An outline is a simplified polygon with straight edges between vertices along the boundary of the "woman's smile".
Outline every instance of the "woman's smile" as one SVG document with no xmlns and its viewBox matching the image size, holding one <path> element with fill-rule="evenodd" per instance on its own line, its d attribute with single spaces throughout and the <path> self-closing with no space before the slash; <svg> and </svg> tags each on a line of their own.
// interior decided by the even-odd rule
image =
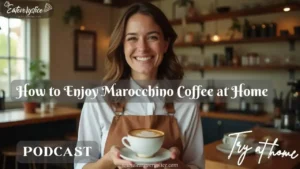
<svg viewBox="0 0 300 169">
<path fill-rule="evenodd" d="M 154 71 L 156 70 L 156 65 L 155 67 L 157 60 L 158 57 L 153 55 L 133 55 L 135 56 L 131 57 L 133 61 L 131 62 L 132 66 L 134 66 L 135 70 L 137 70 L 136 72 L 144 73 L 145 74 L 149 74 Z"/>
<path fill-rule="evenodd" d="M 144 62 L 148 61 L 154 57 L 149 56 L 147 57 L 133 57 L 138 61 Z"/>
</svg>

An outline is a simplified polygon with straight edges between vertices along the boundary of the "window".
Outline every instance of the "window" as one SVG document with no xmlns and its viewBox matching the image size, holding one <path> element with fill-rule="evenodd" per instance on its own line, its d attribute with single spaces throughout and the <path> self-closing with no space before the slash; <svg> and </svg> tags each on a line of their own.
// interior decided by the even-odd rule
<svg viewBox="0 0 300 169">
<path fill-rule="evenodd" d="M 6 93 L 6 97 L 10 97 L 10 83 L 14 80 L 25 80 L 27 76 L 27 68 L 29 58 L 26 54 L 26 47 L 25 43 L 26 35 L 26 31 L 25 20 L 19 19 L 10 19 L 0 16 L 0 28 L 1 26 L 0 33 L 0 90 L 3 89 Z"/>
</svg>

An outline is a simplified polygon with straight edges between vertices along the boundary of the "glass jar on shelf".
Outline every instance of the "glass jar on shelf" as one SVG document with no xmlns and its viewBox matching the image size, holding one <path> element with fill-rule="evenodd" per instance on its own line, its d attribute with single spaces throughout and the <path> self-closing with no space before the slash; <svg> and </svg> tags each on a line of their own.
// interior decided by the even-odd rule
<svg viewBox="0 0 300 169">
<path fill-rule="evenodd" d="M 267 54 L 263 54 L 265 55 L 261 55 L 262 59 L 262 64 L 265 65 L 271 65 L 272 64 L 272 60 L 271 55 Z"/>
<path fill-rule="evenodd" d="M 295 63 L 297 63 L 295 59 L 295 56 L 292 54 L 283 54 L 281 59 L 281 63 L 284 65 L 295 65 Z"/>
<path fill-rule="evenodd" d="M 256 65 L 256 57 L 255 53 L 252 53 L 252 52 L 248 54 L 248 64 L 249 66 L 253 66 Z"/>
<path fill-rule="evenodd" d="M 194 42 L 194 33 L 192 32 L 187 32 L 184 37 L 184 42 L 186 43 L 190 43 Z"/>
<path fill-rule="evenodd" d="M 241 56 L 241 66 L 248 66 L 249 64 L 249 60 L 247 55 L 245 54 Z"/>
<path fill-rule="evenodd" d="M 232 62 L 233 66 L 240 66 L 241 65 L 240 62 L 240 57 L 236 54 L 234 54 L 233 57 Z"/>
<path fill-rule="evenodd" d="M 256 56 L 256 65 L 258 65 L 258 67 L 261 63 L 261 57 L 258 53 Z"/>
<path fill-rule="evenodd" d="M 258 54 L 259 53 L 253 52 L 251 53 L 249 53 L 249 64 L 252 64 L 250 65 L 255 66 L 260 65 L 260 58 Z"/>
</svg>

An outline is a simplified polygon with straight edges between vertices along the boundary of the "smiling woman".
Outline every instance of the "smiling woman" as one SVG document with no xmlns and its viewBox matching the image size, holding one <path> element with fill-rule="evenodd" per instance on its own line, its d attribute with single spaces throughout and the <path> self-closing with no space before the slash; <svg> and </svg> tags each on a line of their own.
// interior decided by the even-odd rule
<svg viewBox="0 0 300 169">
<path fill-rule="evenodd" d="M 104 168 L 108 169 L 123 168 L 135 168 L 135 163 L 148 164 L 164 166 L 163 164 L 167 164 L 178 169 L 195 169 L 204 168 L 203 142 L 202 129 L 198 106 L 196 103 L 190 103 L 170 100 L 169 96 L 165 96 L 161 97 L 156 93 L 154 97 L 149 96 L 152 90 L 145 91 L 146 89 L 165 90 L 173 91 L 171 89 L 177 88 L 183 77 L 183 70 L 176 57 L 173 50 L 173 44 L 177 36 L 168 20 L 161 10 L 155 6 L 149 3 L 136 3 L 128 8 L 117 24 L 111 36 L 111 40 L 107 56 L 107 73 L 104 79 L 105 83 L 117 83 L 115 90 L 122 89 L 126 92 L 126 96 L 121 96 L 121 99 L 108 99 L 104 96 L 99 96 L 97 102 L 92 102 L 88 98 L 83 106 L 79 128 L 78 141 L 95 141 L 99 143 L 99 149 L 91 155 L 90 163 L 75 164 L 75 169 L 83 169 Z M 141 128 L 149 130 L 158 130 L 165 133 L 163 143 L 158 145 L 159 142 L 154 142 L 139 143 L 151 150 L 158 149 L 157 154 L 148 158 L 139 159 L 139 162 L 132 158 L 127 157 L 137 157 L 138 151 L 124 146 L 121 139 L 128 134 L 132 130 Z M 140 92 L 136 95 L 130 95 L 131 91 Z M 113 95 L 113 91 L 108 94 Z M 160 157 L 160 153 L 165 155 Z M 144 93 L 146 96 L 140 96 Z"/>
</svg>

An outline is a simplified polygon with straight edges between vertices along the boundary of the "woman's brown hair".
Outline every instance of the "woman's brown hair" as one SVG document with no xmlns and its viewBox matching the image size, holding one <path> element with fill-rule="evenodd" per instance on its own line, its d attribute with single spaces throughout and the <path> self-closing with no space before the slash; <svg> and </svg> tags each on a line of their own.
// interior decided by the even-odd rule
<svg viewBox="0 0 300 169">
<path fill-rule="evenodd" d="M 177 35 L 166 17 L 160 9 L 150 3 L 135 3 L 128 8 L 124 14 L 117 23 L 112 33 L 106 60 L 107 72 L 103 80 L 106 81 L 115 82 L 124 79 L 129 79 L 131 70 L 125 59 L 123 47 L 123 41 L 127 22 L 130 17 L 135 14 L 138 13 L 151 16 L 158 26 L 159 25 L 164 35 L 165 40 L 169 41 L 169 45 L 167 50 L 164 56 L 161 64 L 159 65 L 157 75 L 157 79 L 163 79 L 165 78 L 171 80 L 181 80 L 183 77 L 183 69 L 179 63 L 177 58 L 173 50 L 173 44 L 177 37 Z"/>
</svg>

